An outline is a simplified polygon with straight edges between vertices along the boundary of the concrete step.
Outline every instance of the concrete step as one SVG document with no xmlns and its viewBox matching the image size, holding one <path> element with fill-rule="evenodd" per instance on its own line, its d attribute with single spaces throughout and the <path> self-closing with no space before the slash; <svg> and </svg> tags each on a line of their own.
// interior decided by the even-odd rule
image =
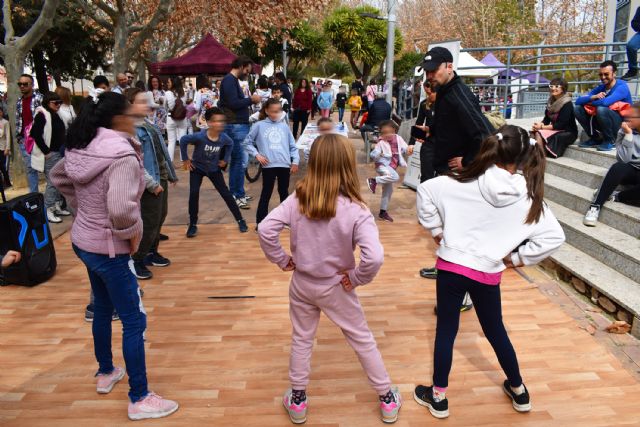
<svg viewBox="0 0 640 427">
<path fill-rule="evenodd" d="M 545 199 L 556 203 L 578 213 L 581 219 L 588 209 L 593 199 L 593 189 L 566 179 L 547 173 L 545 176 Z M 640 238 L 640 208 L 616 202 L 606 202 L 603 207 L 600 214 L 599 222 L 636 238 Z"/>
<path fill-rule="evenodd" d="M 585 163 L 585 162 L 566 157 L 555 159 L 547 158 L 547 172 L 553 175 L 558 176 L 589 188 L 599 188 L 608 170 L 607 168 Z"/>
<path fill-rule="evenodd" d="M 608 152 L 602 152 L 598 151 L 594 148 L 581 148 L 575 143 L 567 148 L 564 156 L 568 158 L 580 161 L 592 165 L 608 169 L 613 164 L 616 162 L 616 149 Z"/>
<path fill-rule="evenodd" d="M 636 282 L 640 282 L 640 242 L 637 238 L 604 224 L 600 223 L 595 227 L 587 227 L 582 224 L 583 215 L 551 201 L 547 201 L 549 206 L 563 227 L 568 243 L 581 251 L 603 263 Z"/>
<path fill-rule="evenodd" d="M 614 268 L 586 254 L 570 244 L 565 243 L 559 250 L 552 255 L 551 259 L 574 275 L 630 312 L 634 317 L 634 323 L 637 323 L 640 316 L 640 283 L 637 282 L 621 274 Z"/>
</svg>

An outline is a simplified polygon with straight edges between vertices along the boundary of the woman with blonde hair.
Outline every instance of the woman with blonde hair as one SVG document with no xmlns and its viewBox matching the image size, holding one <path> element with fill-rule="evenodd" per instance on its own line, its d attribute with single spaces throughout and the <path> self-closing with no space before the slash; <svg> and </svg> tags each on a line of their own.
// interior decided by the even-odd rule
<svg viewBox="0 0 640 427">
<path fill-rule="evenodd" d="M 76 118 L 76 114 L 71 102 L 71 90 L 65 87 L 59 86 L 55 89 L 55 93 L 61 98 L 62 102 L 58 111 L 58 115 L 62 120 L 65 126 L 65 129 L 68 129 L 72 121 Z"/>
<path fill-rule="evenodd" d="M 360 186 L 356 170 L 355 151 L 347 139 L 341 135 L 327 134 L 317 138 L 312 147 L 307 174 L 296 186 L 296 191 L 262 221 L 259 228 L 260 244 L 267 258 L 285 271 L 293 271 L 289 292 L 291 321 L 293 328 L 289 373 L 291 388 L 283 395 L 283 403 L 292 423 L 305 423 L 307 407 L 306 388 L 309 381 L 312 347 L 321 312 L 340 328 L 357 355 L 371 385 L 379 397 L 382 422 L 390 423 L 396 422 L 401 404 L 401 395 L 391 383 L 375 340 L 367 324 L 364 313 L 354 289 L 372 281 L 381 267 L 384 257 L 375 221 L 360 193 Z M 293 254 L 288 255 L 280 244 L 279 235 L 286 225 L 290 228 L 290 245 Z M 354 246 L 360 246 L 360 263 L 355 265 Z"/>
</svg>

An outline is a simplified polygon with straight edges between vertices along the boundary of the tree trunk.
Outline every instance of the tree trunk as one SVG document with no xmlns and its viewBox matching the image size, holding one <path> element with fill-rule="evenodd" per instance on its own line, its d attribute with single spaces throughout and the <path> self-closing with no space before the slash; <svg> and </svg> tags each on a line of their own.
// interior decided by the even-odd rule
<svg viewBox="0 0 640 427">
<path fill-rule="evenodd" d="M 7 96 L 7 100 L 9 117 L 11 128 L 11 136 L 13 143 L 11 153 L 11 174 L 14 184 L 27 186 L 23 160 L 17 145 L 16 124 L 16 106 L 19 96 L 17 84 L 19 77 L 23 72 L 23 65 L 27 55 L 20 55 L 16 49 L 7 49 L 7 52 L 3 59 L 6 72 L 7 85 L 8 89 Z"/>
<path fill-rule="evenodd" d="M 47 93 L 49 90 L 49 85 L 48 81 L 47 74 L 46 64 L 43 51 L 39 49 L 32 49 L 31 53 L 33 60 L 34 66 L 34 70 L 36 74 L 36 79 L 39 91 L 43 94 Z"/>
<path fill-rule="evenodd" d="M 54 71 L 53 74 L 53 78 L 56 85 L 56 87 L 58 87 L 62 86 L 62 83 L 60 74 L 58 71 Z M 74 88 L 74 84 L 72 82 L 72 88 Z"/>
<path fill-rule="evenodd" d="M 124 16 L 115 24 L 114 36 L 113 59 L 113 67 L 112 71 L 115 77 L 119 73 L 125 73 L 129 66 L 130 58 L 127 58 L 127 42 L 129 34 L 126 25 L 126 20 Z"/>
<path fill-rule="evenodd" d="M 140 57 L 142 58 L 139 58 L 137 64 L 137 68 L 138 80 L 140 80 L 144 82 L 147 80 L 146 77 L 146 64 L 144 58 Z"/>
</svg>

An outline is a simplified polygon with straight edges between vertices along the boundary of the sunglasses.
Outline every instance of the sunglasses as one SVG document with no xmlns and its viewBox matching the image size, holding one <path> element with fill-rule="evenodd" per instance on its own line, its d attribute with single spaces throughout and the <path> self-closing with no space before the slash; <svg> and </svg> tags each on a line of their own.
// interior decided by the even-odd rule
<svg viewBox="0 0 640 427">
<path fill-rule="evenodd" d="M 29 86 L 30 83 L 26 82 L 19 82 L 16 84 L 20 87 L 25 87 Z"/>
<path fill-rule="evenodd" d="M 611 77 L 611 75 L 607 73 L 599 73 L 598 76 L 601 77 Z"/>
<path fill-rule="evenodd" d="M 560 85 L 554 85 L 550 84 L 549 87 L 551 89 L 560 89 L 563 87 Z"/>
<path fill-rule="evenodd" d="M 55 101 L 51 101 L 49 102 L 55 105 L 62 105 L 62 101 L 60 100 L 53 100 Z"/>
</svg>

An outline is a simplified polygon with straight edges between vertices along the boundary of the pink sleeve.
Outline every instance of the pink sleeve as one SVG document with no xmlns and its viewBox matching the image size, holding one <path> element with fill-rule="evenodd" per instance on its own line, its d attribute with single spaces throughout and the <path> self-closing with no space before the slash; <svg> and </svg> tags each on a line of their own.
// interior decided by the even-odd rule
<svg viewBox="0 0 640 427">
<path fill-rule="evenodd" d="M 113 235 L 122 240 L 127 240 L 141 236 L 143 228 L 139 203 L 140 199 L 138 193 L 139 189 L 138 185 L 132 185 L 132 183 L 138 183 L 142 172 L 138 160 L 133 156 L 128 156 L 115 161 L 108 169 L 109 176 L 108 181 L 107 200 L 108 216 L 111 223 Z"/>
<path fill-rule="evenodd" d="M 384 256 L 384 251 L 380 241 L 377 227 L 372 214 L 367 210 L 357 221 L 354 228 L 354 243 L 360 247 L 360 262 L 356 268 L 348 272 L 349 280 L 356 286 L 364 285 L 371 282 L 375 277 L 383 264 Z"/>
<path fill-rule="evenodd" d="M 291 225 L 292 210 L 297 208 L 297 200 L 294 193 L 282 203 L 272 211 L 271 211 L 265 219 L 260 222 L 258 230 L 260 245 L 267 259 L 281 268 L 285 267 L 291 258 L 285 251 L 281 244 L 279 236 L 285 225 Z"/>
</svg>

